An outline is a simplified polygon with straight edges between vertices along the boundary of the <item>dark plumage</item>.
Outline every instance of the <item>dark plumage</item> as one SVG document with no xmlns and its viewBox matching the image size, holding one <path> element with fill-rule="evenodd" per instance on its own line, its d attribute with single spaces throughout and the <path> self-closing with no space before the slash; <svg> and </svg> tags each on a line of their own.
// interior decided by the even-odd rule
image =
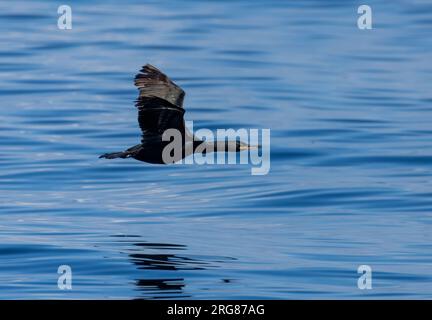
<svg viewBox="0 0 432 320">
<path fill-rule="evenodd" d="M 169 129 L 177 129 L 182 135 L 181 152 L 171 162 L 176 162 L 193 153 L 201 152 L 212 149 L 214 147 L 223 147 L 217 150 L 231 151 L 236 152 L 249 149 L 248 145 L 239 141 L 209 142 L 202 141 L 194 137 L 192 133 L 185 127 L 183 103 L 185 92 L 159 70 L 153 66 L 146 64 L 135 77 L 134 83 L 139 88 L 139 95 L 135 104 L 138 110 L 138 122 L 142 132 L 141 144 L 132 147 L 124 151 L 104 154 L 99 157 L 110 159 L 131 157 L 141 161 L 159 164 L 166 164 L 162 156 L 163 150 L 171 141 L 163 141 L 162 136 L 165 131 Z"/>
</svg>

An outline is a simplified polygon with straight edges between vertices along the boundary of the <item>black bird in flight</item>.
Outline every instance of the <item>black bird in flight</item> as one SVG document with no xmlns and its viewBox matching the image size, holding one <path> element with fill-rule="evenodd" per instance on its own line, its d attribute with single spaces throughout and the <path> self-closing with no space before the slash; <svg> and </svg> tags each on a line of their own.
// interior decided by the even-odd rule
<svg viewBox="0 0 432 320">
<path fill-rule="evenodd" d="M 102 158 L 112 159 L 119 158 L 131 158 L 149 163 L 162 164 L 174 163 L 194 153 L 205 153 L 214 151 L 237 152 L 254 148 L 240 141 L 219 141 L 211 142 L 203 141 L 197 138 L 186 128 L 184 120 L 184 112 L 183 103 L 185 92 L 158 69 L 147 63 L 135 77 L 134 83 L 139 90 L 139 95 L 135 105 L 138 109 L 138 120 L 142 133 L 141 143 L 124 151 L 104 154 L 99 157 Z M 176 129 L 181 136 L 181 142 L 176 146 L 178 150 L 172 150 L 168 159 L 164 155 L 164 150 L 171 141 L 162 135 L 169 129 Z"/>
</svg>

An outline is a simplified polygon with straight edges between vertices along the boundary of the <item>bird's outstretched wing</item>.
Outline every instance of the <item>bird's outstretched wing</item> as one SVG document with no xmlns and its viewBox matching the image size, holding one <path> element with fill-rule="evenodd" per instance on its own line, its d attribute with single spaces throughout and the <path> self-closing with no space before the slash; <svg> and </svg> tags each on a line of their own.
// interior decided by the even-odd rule
<svg viewBox="0 0 432 320">
<path fill-rule="evenodd" d="M 139 95 L 138 100 L 143 97 L 157 97 L 166 101 L 178 107 L 182 108 L 185 92 L 171 80 L 163 73 L 155 67 L 149 64 L 146 64 L 135 77 L 134 83 L 138 87 L 139 91 Z"/>
<path fill-rule="evenodd" d="M 183 135 L 185 131 L 184 119 L 183 117 L 185 110 L 165 100 L 158 97 L 139 97 L 135 104 L 138 109 L 138 121 L 144 136 L 155 135 L 160 136 L 168 129 L 178 129 Z"/>
</svg>

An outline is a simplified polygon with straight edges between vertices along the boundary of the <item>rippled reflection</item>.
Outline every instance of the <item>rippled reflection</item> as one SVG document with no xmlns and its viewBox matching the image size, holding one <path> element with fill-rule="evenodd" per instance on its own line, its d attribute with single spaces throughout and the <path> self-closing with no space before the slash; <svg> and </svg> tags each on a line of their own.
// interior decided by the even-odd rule
<svg viewBox="0 0 432 320">
<path fill-rule="evenodd" d="M 128 245 L 126 250 L 129 258 L 139 271 L 137 274 L 139 279 L 134 280 L 138 291 L 142 293 L 141 297 L 147 299 L 155 298 L 159 299 L 164 298 L 186 298 L 192 296 L 187 291 L 188 276 L 182 277 L 189 271 L 204 271 L 208 269 L 220 268 L 223 267 L 223 263 L 235 260 L 234 258 L 199 255 L 199 257 L 193 255 L 188 252 L 188 246 L 177 244 L 142 242 L 134 242 L 132 238 L 142 238 L 136 235 L 112 235 L 118 239 L 122 239 L 121 243 Z M 229 283 L 230 279 L 221 279 L 222 282 Z M 164 277 L 158 279 L 159 274 Z"/>
</svg>

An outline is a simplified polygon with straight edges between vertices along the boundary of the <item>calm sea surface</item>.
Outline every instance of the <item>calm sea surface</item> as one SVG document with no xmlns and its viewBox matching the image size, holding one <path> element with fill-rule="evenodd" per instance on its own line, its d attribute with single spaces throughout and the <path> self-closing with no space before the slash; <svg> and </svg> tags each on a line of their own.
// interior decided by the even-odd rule
<svg viewBox="0 0 432 320">
<path fill-rule="evenodd" d="M 432 298 L 432 36 L 431 1 L 368 1 L 373 11 L 373 30 L 357 29 L 358 7 L 362 1 L 121 1 L 67 1 L 72 8 L 73 30 L 58 30 L 58 1 L 0 1 L 0 299 L 85 298 L 193 298 L 197 299 L 310 298 Z M 186 120 L 193 120 L 195 128 L 271 128 L 271 170 L 267 176 L 252 176 L 250 165 L 150 165 L 130 159 L 105 160 L 97 158 L 102 153 L 121 150 L 139 143 L 140 137 L 134 100 L 138 94 L 132 79 L 145 62 L 158 66 L 186 90 Z M 57 289 L 57 267 L 69 264 L 73 274 L 73 290 Z M 373 290 L 359 290 L 357 267 L 368 264 L 373 270 Z"/>
</svg>

